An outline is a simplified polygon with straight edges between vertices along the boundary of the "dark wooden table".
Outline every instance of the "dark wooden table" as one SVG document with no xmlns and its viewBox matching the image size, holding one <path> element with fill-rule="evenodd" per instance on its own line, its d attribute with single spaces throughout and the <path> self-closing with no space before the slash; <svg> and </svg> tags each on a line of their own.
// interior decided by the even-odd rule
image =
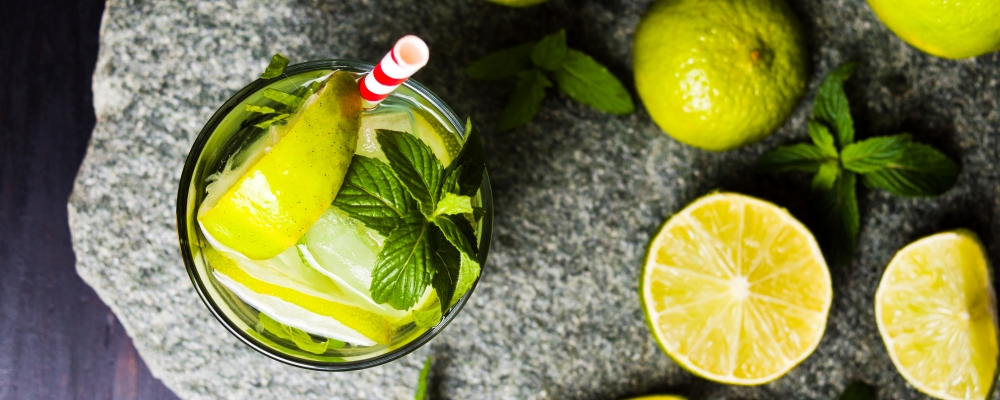
<svg viewBox="0 0 1000 400">
<path fill-rule="evenodd" d="M 4 2 L 0 12 L 0 94 L 0 399 L 22 400 L 41 399 L 172 399 L 177 398 L 158 380 L 152 377 L 113 313 L 76 274 L 65 205 L 95 122 L 92 100 L 91 79 L 98 48 L 98 34 L 104 0 L 33 0 Z"/>
</svg>

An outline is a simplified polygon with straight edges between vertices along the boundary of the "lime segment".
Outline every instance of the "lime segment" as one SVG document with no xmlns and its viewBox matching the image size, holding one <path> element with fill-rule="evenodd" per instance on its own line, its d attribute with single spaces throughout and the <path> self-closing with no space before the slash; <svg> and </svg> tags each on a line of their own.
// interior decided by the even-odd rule
<svg viewBox="0 0 1000 400">
<path fill-rule="evenodd" d="M 279 140 L 223 194 L 209 192 L 199 210 L 198 219 L 204 229 L 224 245 L 252 259 L 261 260 L 273 257 L 292 246 L 322 214 L 333 200 L 341 185 L 356 148 L 361 107 L 361 101 L 354 81 L 348 73 L 333 73 L 322 89 L 305 102 L 282 130 Z"/>
</svg>

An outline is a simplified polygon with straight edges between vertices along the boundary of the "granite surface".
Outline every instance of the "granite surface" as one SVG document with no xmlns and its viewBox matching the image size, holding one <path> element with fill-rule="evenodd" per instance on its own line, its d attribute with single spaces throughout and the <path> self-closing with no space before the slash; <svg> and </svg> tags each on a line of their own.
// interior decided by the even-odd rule
<svg viewBox="0 0 1000 400">
<path fill-rule="evenodd" d="M 98 121 L 69 206 L 78 272 L 118 315 L 153 374 L 184 399 L 401 399 L 411 397 L 422 359 L 434 354 L 432 399 L 608 399 L 659 392 L 683 393 L 694 399 L 832 399 L 854 379 L 876 385 L 881 399 L 923 398 L 895 372 L 875 328 L 872 299 L 883 268 L 896 250 L 920 236 L 955 227 L 970 227 L 982 237 L 995 261 L 1000 257 L 1000 54 L 962 61 L 935 59 L 907 46 L 880 24 L 863 0 L 796 1 L 792 6 L 808 31 L 812 75 L 809 92 L 781 131 L 762 143 L 724 154 L 704 152 L 678 143 L 660 132 L 641 106 L 633 116 L 614 117 L 588 109 L 553 91 L 533 124 L 502 135 L 493 129 L 511 85 L 478 83 L 462 76 L 462 68 L 487 53 L 567 27 L 570 45 L 592 54 L 631 86 L 631 41 L 636 23 L 651 0 L 555 0 L 531 9 L 509 9 L 479 0 L 405 1 L 214 0 L 166 1 L 109 0 L 103 22 L 100 52 L 94 78 L 94 102 Z M 410 32 L 422 36 L 432 48 L 432 62 L 416 76 L 463 116 L 471 115 L 482 127 L 497 208 L 493 245 L 481 283 L 463 313 L 429 345 L 395 363 L 358 372 L 321 374 L 285 366 L 248 349 L 216 322 L 194 292 L 177 250 L 174 209 L 177 184 L 187 150 L 204 122 L 223 101 L 262 71 L 271 53 L 281 52 L 296 61 L 324 58 L 379 59 L 395 39 Z M 645 327 L 635 289 L 647 240 L 666 216 L 714 188 L 739 191 L 775 201 L 809 222 L 805 176 L 775 177 L 753 174 L 749 168 L 759 155 L 778 144 L 803 140 L 813 94 L 822 76 L 842 62 L 857 61 L 857 75 L 846 85 L 861 137 L 906 131 L 960 159 L 964 169 L 954 190 L 931 200 L 900 199 L 881 191 L 861 190 L 861 244 L 851 267 L 834 269 L 835 299 L 827 332 L 817 352 L 787 376 L 760 387 L 729 387 L 700 380 L 679 369 L 657 347 Z"/>
</svg>

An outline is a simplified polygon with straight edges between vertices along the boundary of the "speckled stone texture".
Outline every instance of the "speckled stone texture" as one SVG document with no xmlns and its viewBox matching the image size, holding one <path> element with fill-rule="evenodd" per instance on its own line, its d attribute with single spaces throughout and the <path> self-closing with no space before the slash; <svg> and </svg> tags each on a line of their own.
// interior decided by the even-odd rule
<svg viewBox="0 0 1000 400">
<path fill-rule="evenodd" d="M 462 68 L 489 52 L 567 28 L 570 45 L 591 54 L 631 86 L 631 41 L 635 26 L 651 0 L 556 0 L 532 9 L 511 9 L 477 0 L 391 1 L 291 1 L 287 0 L 169 1 L 110 0 L 103 22 L 100 53 L 94 77 L 94 100 L 98 122 L 69 205 L 78 272 L 119 316 L 154 375 L 185 399 L 402 399 L 412 396 L 421 362 L 430 353 L 436 357 L 431 394 L 439 399 L 609 399 L 659 392 L 683 393 L 694 399 L 832 399 L 853 379 L 874 384 L 881 399 L 923 398 L 895 372 L 875 328 L 872 300 L 883 268 L 897 249 L 922 236 L 955 227 L 969 227 L 983 237 L 992 259 L 1000 263 L 1000 54 L 962 61 L 935 59 L 907 46 L 884 27 L 861 0 L 796 1 L 792 6 L 806 27 L 811 55 L 811 89 L 782 130 L 762 143 L 723 154 L 700 151 L 671 140 L 654 125 L 643 108 L 627 118 L 601 114 L 552 91 L 534 122 L 522 129 L 500 135 L 493 129 L 511 85 L 475 82 L 463 76 Z M 177 251 L 174 209 L 177 184 L 187 150 L 204 122 L 223 101 L 262 71 L 272 52 L 282 52 L 296 62 L 329 57 L 377 61 L 396 38 L 410 32 L 424 37 L 432 49 L 432 62 L 416 76 L 463 116 L 470 115 L 482 127 L 497 208 L 493 247 L 481 282 L 467 307 L 441 335 L 416 353 L 389 365 L 352 373 L 318 373 L 288 367 L 254 352 L 225 331 L 196 296 Z M 860 190 L 861 238 L 853 266 L 833 270 L 836 297 L 826 335 L 815 354 L 787 376 L 761 387 L 727 387 L 695 378 L 678 368 L 657 347 L 643 322 L 636 285 L 647 242 L 664 219 L 695 198 L 715 189 L 740 191 L 779 203 L 809 223 L 806 176 L 763 176 L 750 171 L 757 156 L 779 144 L 805 140 L 812 95 L 824 74 L 850 59 L 858 63 L 856 77 L 846 84 L 860 137 L 906 131 L 960 159 L 964 169 L 954 190 L 931 200 L 900 199 L 880 191 Z"/>
</svg>

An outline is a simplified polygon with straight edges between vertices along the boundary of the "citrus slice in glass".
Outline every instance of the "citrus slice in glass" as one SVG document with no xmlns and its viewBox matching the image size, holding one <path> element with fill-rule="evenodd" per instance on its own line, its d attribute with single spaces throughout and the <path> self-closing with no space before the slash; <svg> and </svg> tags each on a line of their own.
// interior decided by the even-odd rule
<svg viewBox="0 0 1000 400">
<path fill-rule="evenodd" d="M 899 251 L 889 263 L 876 293 L 875 306 L 877 324 L 891 359 L 902 376 L 918 390 L 940 399 L 984 399 L 989 396 L 997 369 L 998 350 L 997 321 L 991 271 L 982 246 L 975 234 L 965 229 L 933 235 L 919 240 Z"/>
<path fill-rule="evenodd" d="M 354 79 L 347 73 L 335 72 L 317 93 L 307 99 L 286 125 L 277 129 L 281 131 L 278 140 L 248 167 L 222 173 L 208 188 L 208 192 L 199 209 L 198 220 L 204 230 L 225 246 L 255 260 L 269 259 L 291 247 L 322 214 L 332 202 L 343 181 L 357 145 L 361 102 Z"/>
<path fill-rule="evenodd" d="M 215 278 L 244 302 L 281 323 L 316 335 L 364 346 L 389 343 L 392 335 L 392 326 L 389 321 L 378 314 L 364 308 L 353 295 L 311 268 L 301 263 L 296 249 L 292 248 L 269 260 L 255 261 L 238 257 L 230 257 L 211 247 L 206 247 L 203 251 L 206 260 L 214 270 Z"/>
<path fill-rule="evenodd" d="M 710 380 L 733 385 L 756 385 L 773 381 L 788 372 L 813 352 L 823 336 L 832 299 L 831 279 L 826 263 L 812 234 L 785 210 L 765 201 L 739 194 L 715 193 L 698 199 L 669 219 L 650 243 L 639 287 L 645 315 L 651 331 L 661 348 L 683 368 Z"/>
</svg>

